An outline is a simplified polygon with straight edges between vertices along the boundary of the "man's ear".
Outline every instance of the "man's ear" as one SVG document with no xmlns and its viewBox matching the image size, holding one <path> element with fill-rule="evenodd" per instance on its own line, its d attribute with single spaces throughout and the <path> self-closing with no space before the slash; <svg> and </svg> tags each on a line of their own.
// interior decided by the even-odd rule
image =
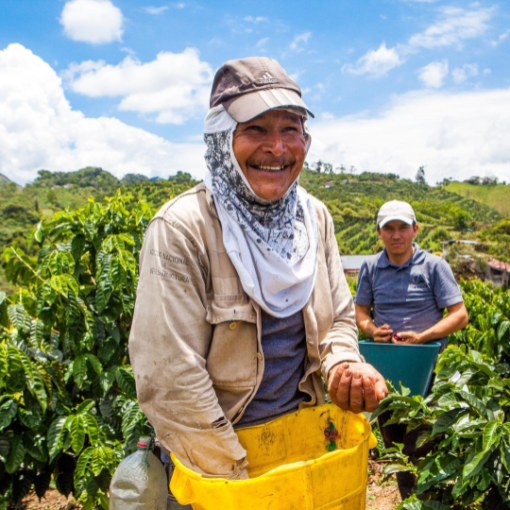
<svg viewBox="0 0 510 510">
<path fill-rule="evenodd" d="M 417 234 L 419 229 L 419 225 L 417 224 L 415 224 L 414 229 L 414 238 Z"/>
</svg>

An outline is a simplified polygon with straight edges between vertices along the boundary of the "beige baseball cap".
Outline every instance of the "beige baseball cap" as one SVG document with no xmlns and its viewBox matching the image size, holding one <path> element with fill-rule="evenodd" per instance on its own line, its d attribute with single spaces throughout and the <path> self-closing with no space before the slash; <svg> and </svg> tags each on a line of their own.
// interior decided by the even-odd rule
<svg viewBox="0 0 510 510">
<path fill-rule="evenodd" d="M 276 60 L 265 57 L 251 57 L 227 61 L 216 73 L 211 92 L 210 104 L 211 108 L 222 104 L 233 119 L 239 122 L 246 122 L 270 109 L 286 107 L 297 110 L 304 115 L 314 116 L 301 97 L 301 88 L 288 75 Z"/>
<path fill-rule="evenodd" d="M 386 223 L 395 220 L 399 220 L 408 224 L 411 225 L 416 222 L 416 217 L 413 208 L 409 203 L 403 201 L 393 200 L 382 205 L 377 216 L 377 225 L 380 230 Z"/>
</svg>

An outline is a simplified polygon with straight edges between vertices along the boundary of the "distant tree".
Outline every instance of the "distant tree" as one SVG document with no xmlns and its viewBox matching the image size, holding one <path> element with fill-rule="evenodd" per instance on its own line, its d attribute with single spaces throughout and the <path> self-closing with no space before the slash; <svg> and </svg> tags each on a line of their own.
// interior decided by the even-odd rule
<svg viewBox="0 0 510 510">
<path fill-rule="evenodd" d="M 315 163 L 315 171 L 318 171 L 316 172 L 321 173 L 323 166 L 323 162 L 320 160 Z"/>
<path fill-rule="evenodd" d="M 453 213 L 453 224 L 455 229 L 461 231 L 471 227 L 472 225 L 472 218 L 470 214 L 462 210 L 458 210 Z"/>
<path fill-rule="evenodd" d="M 427 184 L 425 178 L 425 170 L 424 166 L 420 166 L 418 170 L 415 177 L 417 184 L 421 185 L 425 185 Z"/>
<path fill-rule="evenodd" d="M 69 172 L 52 172 L 45 170 L 40 170 L 37 177 L 33 183 L 33 186 L 38 188 L 42 187 L 51 188 L 55 186 L 62 187 L 66 185 L 71 185 L 83 188 L 93 188 L 102 192 L 114 194 L 119 187 L 120 183 L 118 179 L 108 172 L 99 167 L 87 167 L 77 171 Z"/>
<path fill-rule="evenodd" d="M 57 204 L 57 197 L 55 192 L 53 189 L 49 189 L 47 193 L 46 199 L 50 204 L 55 205 Z"/>
<path fill-rule="evenodd" d="M 431 232 L 430 237 L 432 240 L 436 242 L 445 241 L 451 238 L 451 236 L 447 230 L 443 227 L 438 227 Z"/>
<path fill-rule="evenodd" d="M 481 182 L 481 178 L 477 176 L 473 176 L 463 182 L 468 183 L 474 185 L 479 185 Z"/>
<path fill-rule="evenodd" d="M 180 184 L 191 183 L 193 179 L 192 180 L 192 176 L 189 173 L 179 170 L 176 175 L 168 177 L 168 180 L 175 183 Z"/>
<path fill-rule="evenodd" d="M 336 169 L 336 171 L 339 173 L 343 173 L 341 174 L 345 173 L 346 169 L 344 165 L 342 163 L 339 168 L 338 166 Z"/>
<path fill-rule="evenodd" d="M 323 166 L 324 173 L 332 173 L 333 169 L 333 165 L 329 163 L 324 163 Z"/>
<path fill-rule="evenodd" d="M 138 182 L 145 182 L 150 181 L 148 177 L 142 174 L 138 174 L 131 173 L 127 174 L 121 179 L 121 183 L 125 185 L 132 184 Z"/>
</svg>

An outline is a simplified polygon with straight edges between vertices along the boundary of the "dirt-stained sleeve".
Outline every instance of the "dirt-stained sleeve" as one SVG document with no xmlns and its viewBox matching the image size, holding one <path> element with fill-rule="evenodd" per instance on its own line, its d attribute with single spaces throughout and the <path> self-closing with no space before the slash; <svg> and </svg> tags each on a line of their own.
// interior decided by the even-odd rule
<svg viewBox="0 0 510 510">
<path fill-rule="evenodd" d="M 225 417 L 219 404 L 206 367 L 206 360 L 213 328 L 206 320 L 206 272 L 205 255 L 199 242 L 191 237 L 182 225 L 157 216 L 148 227 L 140 258 L 140 275 L 133 321 L 129 342 L 129 353 L 135 376 L 138 399 L 142 409 L 155 429 L 157 436 L 166 450 L 171 451 L 187 466 L 202 474 L 229 477 L 245 477 L 246 454 L 239 442 L 231 424 Z"/>
<path fill-rule="evenodd" d="M 333 220 L 328 212 L 324 211 L 325 218 L 318 219 L 325 222 L 325 252 L 331 288 L 334 316 L 334 322 L 329 332 L 319 346 L 322 364 L 322 372 L 326 380 L 332 367 L 344 361 L 362 362 L 364 361 L 359 352 L 358 341 L 358 332 L 355 320 L 355 313 L 353 299 L 345 277 L 335 236 Z"/>
</svg>

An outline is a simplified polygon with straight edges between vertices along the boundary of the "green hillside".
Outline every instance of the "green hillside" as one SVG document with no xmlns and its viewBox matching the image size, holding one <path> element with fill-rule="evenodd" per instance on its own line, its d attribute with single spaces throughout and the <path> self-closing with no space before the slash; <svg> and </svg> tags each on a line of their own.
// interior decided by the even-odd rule
<svg viewBox="0 0 510 510">
<path fill-rule="evenodd" d="M 441 249 L 440 242 L 451 239 L 476 239 L 478 229 L 495 223 L 501 219 L 501 215 L 495 210 L 485 205 L 446 190 L 442 186 L 434 187 L 419 184 L 407 179 L 401 179 L 391 174 L 363 173 L 359 175 L 345 174 L 325 174 L 305 170 L 302 174 L 301 183 L 309 192 L 326 203 L 333 216 L 338 243 L 342 254 L 374 253 L 382 249 L 382 244 L 378 238 L 375 227 L 375 219 L 379 208 L 386 201 L 396 199 L 409 201 L 415 210 L 420 228 L 416 241 L 425 249 L 436 251 Z"/>
<path fill-rule="evenodd" d="M 104 201 L 106 197 L 114 195 L 119 188 L 122 193 L 133 196 L 133 203 L 142 199 L 147 201 L 154 208 L 158 208 L 172 197 L 177 195 L 196 184 L 189 174 L 181 172 L 166 179 L 144 179 L 132 174 L 122 181 L 103 169 L 94 167 L 89 167 L 73 172 L 52 172 L 41 170 L 37 179 L 32 183 L 22 187 L 6 178 L 0 180 L 0 212 L 2 220 L 0 227 L 0 254 L 9 246 L 16 245 L 29 255 L 36 256 L 35 249 L 29 241 L 32 233 L 41 219 L 50 219 L 56 213 L 67 209 L 74 210 L 84 206 L 89 200 Z M 0 290 L 9 291 L 10 287 L 6 281 L 0 267 Z"/>
<path fill-rule="evenodd" d="M 382 244 L 378 238 L 375 227 L 375 217 L 380 206 L 387 200 L 397 199 L 409 201 L 415 209 L 420 228 L 417 239 L 418 243 L 427 250 L 437 251 L 441 249 L 441 241 L 460 238 L 483 241 L 477 248 L 479 252 L 510 262 L 508 251 L 510 244 L 510 232 L 502 214 L 490 206 L 459 193 L 452 192 L 452 185 L 432 187 L 390 174 L 367 173 L 357 174 L 337 174 L 320 172 L 304 169 L 299 183 L 313 195 L 325 202 L 333 216 L 337 240 L 342 254 L 374 253 L 382 249 Z M 75 172 L 53 172 L 42 170 L 34 182 L 23 187 L 11 182 L 0 182 L 0 210 L 3 220 L 0 229 L 0 253 L 9 246 L 15 244 L 29 256 L 37 256 L 36 248 L 30 243 L 31 235 L 40 220 L 50 218 L 59 211 L 74 210 L 83 206 L 91 199 L 103 202 L 118 191 L 131 198 L 127 201 L 133 206 L 142 200 L 146 200 L 154 212 L 171 198 L 197 184 L 189 174 L 181 172 L 164 179 L 158 177 L 150 179 L 137 174 L 129 174 L 121 180 L 101 168 L 89 167 Z M 0 270 L 0 290 L 10 290 Z"/>
<path fill-rule="evenodd" d="M 489 206 L 495 209 L 505 216 L 510 216 L 510 185 L 501 184 L 493 185 L 477 185 L 464 182 L 452 182 L 445 187 L 449 191 L 477 201 Z"/>
</svg>

